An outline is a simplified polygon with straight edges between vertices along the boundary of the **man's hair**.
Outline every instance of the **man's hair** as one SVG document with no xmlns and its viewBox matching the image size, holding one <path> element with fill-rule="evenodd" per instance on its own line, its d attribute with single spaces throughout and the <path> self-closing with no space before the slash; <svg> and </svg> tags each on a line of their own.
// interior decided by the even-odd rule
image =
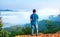
<svg viewBox="0 0 60 37">
<path fill-rule="evenodd" d="M 36 11 L 37 10 L 33 9 L 33 13 L 36 13 Z"/>
</svg>

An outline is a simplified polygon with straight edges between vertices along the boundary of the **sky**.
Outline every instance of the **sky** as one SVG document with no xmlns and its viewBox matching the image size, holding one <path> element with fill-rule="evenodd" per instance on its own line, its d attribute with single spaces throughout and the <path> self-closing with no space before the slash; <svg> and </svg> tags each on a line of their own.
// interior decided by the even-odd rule
<svg viewBox="0 0 60 37">
<path fill-rule="evenodd" d="M 5 23 L 12 24 L 10 23 L 15 24 L 19 24 L 29 23 L 30 21 L 29 22 L 30 19 L 29 18 L 32 13 L 32 10 L 35 9 L 37 10 L 37 14 L 39 15 L 39 20 L 45 19 L 49 18 L 47 17 L 51 15 L 58 16 L 56 15 L 60 14 L 60 0 L 0 0 L 0 10 L 3 10 L 8 9 L 17 11 L 19 12 L 1 12 L 3 18 L 3 22 Z M 24 22 L 25 23 L 23 23 L 23 22 Z M 5 26 L 6 25 L 4 25 L 4 26 Z"/>
<path fill-rule="evenodd" d="M 60 0 L 0 0 L 0 9 L 8 9 L 19 10 L 24 9 L 22 10 L 28 9 L 29 10 L 34 9 L 38 9 L 51 8 L 60 10 Z"/>
</svg>

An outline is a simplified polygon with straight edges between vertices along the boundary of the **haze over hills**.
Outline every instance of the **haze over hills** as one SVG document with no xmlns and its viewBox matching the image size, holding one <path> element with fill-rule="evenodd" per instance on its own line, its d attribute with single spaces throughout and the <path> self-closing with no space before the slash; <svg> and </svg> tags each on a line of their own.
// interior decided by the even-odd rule
<svg viewBox="0 0 60 37">
<path fill-rule="evenodd" d="M 60 21 L 60 13 L 59 15 L 54 17 L 53 15 L 48 17 L 50 18 L 49 19 L 53 21 Z"/>
<path fill-rule="evenodd" d="M 57 29 L 57 27 L 60 27 L 60 21 L 59 17 L 60 19 L 60 14 L 55 17 L 49 16 L 53 18 L 51 20 L 51 18 L 39 21 L 38 26 L 39 24 L 39 30 L 47 30 L 47 25 L 50 24 L 54 26 L 55 24 Z M 16 28 L 20 26 L 22 27 L 27 26 L 29 26 L 30 28 L 31 24 L 29 23 L 24 24 L 20 25 L 21 24 L 13 25 L 12 23 L 13 27 L 12 25 L 13 29 L 15 26 Z M 56 19 L 56 17 L 57 17 L 57 18 Z M 57 20 L 54 20 L 55 19 Z M 47 21 L 48 21 L 48 22 L 47 23 Z M 9 28 L 9 27 L 8 26 L 8 28 Z"/>
<path fill-rule="evenodd" d="M 6 9 L 0 9 L 0 11 L 12 11 L 14 10 Z"/>
<path fill-rule="evenodd" d="M 5 22 L 3 22 L 4 25 L 3 25 L 3 27 L 15 26 L 14 25 L 24 25 L 24 24 L 29 23 L 28 21 L 29 20 L 29 17 L 26 17 L 26 19 L 24 19 L 25 18 L 25 16 L 27 16 L 27 15 L 24 15 L 24 17 L 22 17 L 23 19 L 19 19 L 21 22 L 18 21 L 15 21 L 14 19 L 12 19 L 13 20 L 13 22 L 16 22 L 15 24 L 14 23 L 10 23 L 6 21 Z M 48 19 L 42 19 L 42 20 L 48 20 L 49 19 L 49 20 L 52 20 L 52 21 L 59 21 L 60 20 L 60 14 L 57 15 L 57 16 L 52 16 L 51 14 L 50 16 L 48 17 Z M 18 18 L 13 16 L 12 18 L 14 17 L 14 18 Z M 23 15 L 22 13 L 19 17 L 20 17 L 21 15 Z M 8 18 L 11 18 L 11 17 L 8 17 Z M 23 24 L 20 23 L 22 22 Z M 24 23 L 24 21 L 26 22 Z M 18 20 L 18 19 L 15 19 Z M 10 20 L 8 19 L 8 20 Z M 17 16 L 17 15 L 16 16 Z M 41 18 L 41 17 L 40 17 Z M 6 19 L 7 19 L 7 18 Z M 26 21 L 27 20 L 27 21 Z M 40 20 L 41 21 L 41 20 Z M 11 21 L 10 21 L 11 22 Z M 19 23 L 18 23 L 19 22 Z"/>
</svg>

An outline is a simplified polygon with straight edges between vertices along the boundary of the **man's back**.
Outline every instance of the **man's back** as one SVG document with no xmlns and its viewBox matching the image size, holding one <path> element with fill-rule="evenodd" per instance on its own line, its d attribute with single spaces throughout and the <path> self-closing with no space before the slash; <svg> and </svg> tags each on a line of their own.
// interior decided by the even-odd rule
<svg viewBox="0 0 60 37">
<path fill-rule="evenodd" d="M 32 14 L 30 17 L 31 20 L 32 18 L 31 24 L 36 24 L 38 20 L 38 15 L 36 14 Z"/>
</svg>

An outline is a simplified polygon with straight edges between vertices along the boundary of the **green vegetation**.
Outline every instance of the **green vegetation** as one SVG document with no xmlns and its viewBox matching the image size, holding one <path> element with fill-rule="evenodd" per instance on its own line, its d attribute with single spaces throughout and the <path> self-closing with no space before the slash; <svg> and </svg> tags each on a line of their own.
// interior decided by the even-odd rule
<svg viewBox="0 0 60 37">
<path fill-rule="evenodd" d="M 8 32 L 4 30 L 1 30 L 0 33 L 0 37 L 10 37 L 11 33 Z"/>
<path fill-rule="evenodd" d="M 43 34 L 51 33 L 55 33 L 60 30 L 60 26 L 58 25 L 54 22 L 50 20 L 44 20 L 40 21 L 38 25 L 39 25 L 39 33 L 45 33 Z M 7 28 L 3 29 L 11 33 L 10 37 L 11 36 L 12 37 L 18 35 L 26 35 L 31 33 L 31 27 L 30 26 L 32 25 L 28 24 L 24 24 L 26 25 L 24 26 L 23 27 L 19 25 L 10 27 L 11 28 Z"/>
<path fill-rule="evenodd" d="M 13 37 L 17 35 L 25 35 L 30 34 L 31 30 L 31 26 L 30 28 L 31 25 L 29 24 L 25 24 L 25 26 L 21 27 L 23 26 L 20 26 L 16 25 L 18 26 L 13 26 L 9 28 L 6 28 L 2 29 L 2 24 L 0 24 L 0 37 Z M 40 23 L 38 24 L 39 26 L 39 33 L 45 33 L 43 34 L 51 33 L 55 33 L 60 30 L 60 24 L 58 25 L 59 24 L 50 20 L 43 20 L 38 22 Z M 59 20 L 59 22 L 60 22 L 60 21 Z"/>
<path fill-rule="evenodd" d="M 45 33 L 55 33 L 60 30 L 60 26 L 59 28 L 58 25 L 55 23 L 49 20 L 44 20 L 45 22 L 46 29 L 40 31 L 40 32 Z"/>
<path fill-rule="evenodd" d="M 11 33 L 6 31 L 2 29 L 3 24 L 1 22 L 0 24 L 0 37 L 10 37 Z"/>
<path fill-rule="evenodd" d="M 0 22 L 0 31 L 2 28 L 2 24 Z"/>
</svg>

